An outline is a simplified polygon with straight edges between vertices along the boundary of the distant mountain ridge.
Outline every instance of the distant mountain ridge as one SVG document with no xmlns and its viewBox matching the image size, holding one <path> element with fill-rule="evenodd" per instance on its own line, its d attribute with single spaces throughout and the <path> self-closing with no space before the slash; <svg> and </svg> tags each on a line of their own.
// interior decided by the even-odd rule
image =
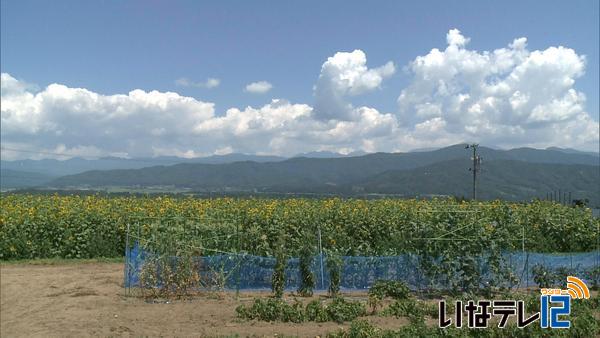
<svg viewBox="0 0 600 338">
<path fill-rule="evenodd" d="M 276 162 L 289 159 L 285 157 L 268 155 L 254 155 L 235 153 L 222 155 L 213 155 L 206 157 L 188 158 L 184 158 L 173 156 L 164 156 L 148 158 L 135 158 L 103 157 L 96 159 L 86 159 L 77 157 L 64 160 L 49 159 L 35 160 L 28 159 L 24 160 L 9 161 L 5 160 L 0 161 L 0 166 L 4 169 L 19 171 L 23 171 L 57 177 L 57 176 L 72 175 L 87 171 L 94 170 L 131 169 L 138 169 L 155 166 L 186 163 L 221 164 L 245 161 L 262 162 Z M 346 155 L 332 152 L 321 151 L 298 154 L 292 157 L 323 158 L 331 158 L 357 156 L 365 155 L 365 152 L 354 152 Z"/>
<path fill-rule="evenodd" d="M 213 155 L 208 157 L 194 158 L 183 158 L 172 156 L 166 156 L 151 158 L 135 158 L 131 159 L 114 157 L 105 157 L 97 159 L 93 159 L 73 158 L 65 160 L 46 159 L 40 160 L 29 160 L 8 161 L 2 160 L 0 164 L 3 169 L 32 172 L 52 176 L 59 176 L 70 175 L 92 170 L 134 169 L 163 165 L 172 165 L 182 163 L 198 163 L 213 164 L 228 163 L 240 161 L 273 162 L 284 160 L 286 159 L 282 157 L 239 154 Z"/>
<path fill-rule="evenodd" d="M 487 166 L 483 166 L 478 181 L 478 196 L 482 199 L 490 199 L 525 200 L 544 196 L 548 192 L 560 190 L 571 193 L 573 198 L 587 198 L 596 204 L 600 204 L 600 167 L 587 165 L 534 163 L 510 160 L 494 160 Z M 472 173 L 465 169 L 470 167 L 470 161 L 466 159 L 455 159 L 409 170 L 392 170 L 369 178 L 357 184 L 355 188 L 360 187 L 360 191 L 367 193 L 389 193 L 413 196 L 415 191 L 424 196 L 439 194 L 442 192 L 446 195 L 472 197 Z"/>
<path fill-rule="evenodd" d="M 65 160 L 46 159 L 34 160 L 0 161 L 0 168 L 35 173 L 55 177 L 76 174 L 92 170 L 137 169 L 161 165 L 166 166 L 185 163 L 221 164 L 245 161 L 251 161 L 260 163 L 269 162 L 278 162 L 293 158 L 303 157 L 310 158 L 333 158 L 356 157 L 364 156 L 370 154 L 360 151 L 353 152 L 346 155 L 327 151 L 318 151 L 314 152 L 301 153 L 289 158 L 277 156 L 240 154 L 236 153 L 195 158 L 183 158 L 172 156 L 164 156 L 149 158 L 132 158 L 106 157 L 95 159 L 72 158 Z M 593 158 L 598 158 L 600 154 L 591 152 L 584 152 L 572 149 L 567 149 L 552 147 L 545 150 L 529 148 L 520 148 L 503 151 L 491 148 L 481 147 L 482 152 L 490 150 L 504 152 L 503 158 L 519 160 L 523 156 L 537 156 L 539 161 L 546 161 L 550 163 L 566 161 L 575 164 L 599 164 L 597 159 L 595 163 Z M 436 149 L 428 148 L 419 149 L 406 153 L 395 153 L 399 154 L 429 153 L 457 148 L 456 152 L 463 154 L 461 144 L 449 147 Z M 557 160 L 560 154 L 576 155 L 568 160 L 564 159 Z M 498 154 L 494 154 L 491 158 L 497 158 Z M 483 157 L 489 154 L 482 153 Z"/>
<path fill-rule="evenodd" d="M 551 150 L 558 151 L 566 153 L 575 154 L 580 154 L 589 155 L 597 157 L 600 157 L 600 152 L 590 152 L 582 151 L 570 148 L 549 147 L 548 147 L 546 150 Z"/>
<path fill-rule="evenodd" d="M 183 187 L 198 191 L 246 191 L 269 192 L 336 193 L 344 194 L 363 193 L 389 193 L 409 196 L 428 195 L 453 195 L 470 196 L 470 153 L 462 144 L 435 150 L 409 153 L 377 153 L 351 157 L 319 158 L 298 157 L 274 162 L 241 161 L 229 163 L 183 163 L 167 166 L 156 166 L 139 169 L 97 170 L 61 177 L 49 182 L 49 186 L 63 188 L 87 187 L 92 188 L 113 186 L 126 187 L 140 187 L 163 186 Z M 576 192 L 575 198 L 587 198 L 600 203 L 596 188 L 600 185 L 598 158 L 592 155 L 526 148 L 503 150 L 480 147 L 479 152 L 483 159 L 483 164 L 480 185 L 483 198 L 503 198 L 517 200 L 540 196 L 553 189 Z"/>
<path fill-rule="evenodd" d="M 298 157 L 317 158 L 330 158 L 349 157 L 353 157 L 366 155 L 369 154 L 363 151 L 357 151 L 346 154 L 336 153 L 337 152 L 321 151 L 314 151 L 316 152 L 301 153 L 294 156 L 292 158 Z"/>
</svg>

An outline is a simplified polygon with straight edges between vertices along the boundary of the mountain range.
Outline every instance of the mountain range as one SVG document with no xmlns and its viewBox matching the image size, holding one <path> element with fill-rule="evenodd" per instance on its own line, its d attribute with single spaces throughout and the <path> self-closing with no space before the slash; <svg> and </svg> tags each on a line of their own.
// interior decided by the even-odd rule
<svg viewBox="0 0 600 338">
<path fill-rule="evenodd" d="M 158 187 L 186 188 L 190 191 L 204 192 L 289 193 L 307 193 L 349 195 L 376 194 L 391 194 L 408 197 L 445 195 L 470 197 L 472 188 L 470 152 L 463 144 L 444 148 L 403 153 L 376 153 L 357 156 L 322 153 L 310 153 L 287 159 L 279 157 L 234 154 L 195 159 L 181 159 L 174 157 L 166 157 L 147 159 L 129 159 L 106 158 L 95 160 L 74 159 L 65 161 L 48 160 L 2 161 L 2 188 L 41 186 L 56 189 L 105 189 L 109 187 L 133 188 Z M 525 200 L 545 196 L 547 192 L 557 190 L 571 192 L 573 198 L 590 200 L 591 204 L 600 205 L 600 158 L 598 154 L 558 148 L 546 149 L 521 148 L 506 150 L 479 147 L 478 152 L 482 158 L 482 168 L 478 181 L 478 195 L 483 199 Z M 19 177 L 18 168 L 26 178 L 14 181 Z M 92 166 L 96 170 L 81 171 Z"/>
<path fill-rule="evenodd" d="M 207 157 L 193 158 L 184 158 L 172 156 L 165 156 L 150 158 L 133 158 L 133 159 L 114 157 L 104 157 L 97 159 L 72 158 L 65 160 L 47 159 L 37 160 L 25 159 L 27 160 L 9 161 L 2 160 L 0 163 L 3 170 L 5 169 L 43 174 L 47 176 L 56 177 L 75 174 L 91 170 L 132 169 L 137 169 L 154 166 L 165 165 L 171 165 L 181 163 L 198 163 L 213 164 L 228 163 L 240 161 L 271 162 L 284 160 L 287 158 L 275 156 L 266 156 L 239 154 L 215 155 Z"/>
</svg>

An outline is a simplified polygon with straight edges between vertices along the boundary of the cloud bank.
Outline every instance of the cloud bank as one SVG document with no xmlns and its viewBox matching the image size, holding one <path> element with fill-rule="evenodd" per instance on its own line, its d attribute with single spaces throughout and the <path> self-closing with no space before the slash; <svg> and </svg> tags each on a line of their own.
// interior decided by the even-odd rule
<svg viewBox="0 0 600 338">
<path fill-rule="evenodd" d="M 575 89 L 575 81 L 584 74 L 586 59 L 571 49 L 560 46 L 529 52 L 526 38 L 518 38 L 502 48 L 481 52 L 468 49 L 469 39 L 454 28 L 447 33 L 447 44 L 443 50 L 435 48 L 425 55 L 418 56 L 403 68 L 411 79 L 407 88 L 398 88 L 397 111 L 381 112 L 371 107 L 353 107 L 350 98 L 381 88 L 384 81 L 395 73 L 396 67 L 392 61 L 369 69 L 365 53 L 359 50 L 337 53 L 323 63 L 314 91 L 314 104 L 293 103 L 277 98 L 262 107 L 230 108 L 220 115 L 216 114 L 214 103 L 201 101 L 172 92 L 133 90 L 126 94 L 104 95 L 85 89 L 52 84 L 40 90 L 6 73 L 2 73 L 1 136 L 2 147 L 90 156 L 147 156 L 170 155 L 191 157 L 234 152 L 288 155 L 316 150 L 346 152 L 357 151 L 403 151 L 416 148 L 441 146 L 472 141 L 503 147 L 531 146 L 536 147 L 559 146 L 597 151 L 599 136 L 597 119 L 585 110 L 585 95 Z M 246 92 L 265 93 L 272 87 L 267 81 L 246 85 Z M 34 157 L 30 155 L 2 150 L 3 159 Z M 184 86 L 200 86 L 181 78 L 178 84 Z"/>
</svg>

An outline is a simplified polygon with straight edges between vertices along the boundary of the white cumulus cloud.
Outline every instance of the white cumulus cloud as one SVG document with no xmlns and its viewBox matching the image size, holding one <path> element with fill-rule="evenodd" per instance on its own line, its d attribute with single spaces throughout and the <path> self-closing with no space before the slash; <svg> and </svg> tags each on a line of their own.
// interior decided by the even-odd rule
<svg viewBox="0 0 600 338">
<path fill-rule="evenodd" d="M 175 79 L 175 84 L 179 86 L 186 87 L 190 87 L 205 88 L 210 89 L 218 87 L 220 84 L 220 79 L 214 78 L 208 78 L 206 81 L 202 82 L 194 82 L 184 77 L 176 80 Z"/>
<path fill-rule="evenodd" d="M 426 55 L 416 57 L 407 67 L 414 76 L 409 86 L 402 91 L 398 99 L 399 107 L 399 117 L 403 125 L 416 127 L 443 123 L 443 132 L 451 134 L 462 140 L 477 140 L 486 144 L 509 147 L 516 146 L 542 146 L 555 145 L 592 149 L 597 148 L 598 140 L 597 123 L 585 109 L 585 95 L 574 88 L 575 80 L 584 74 L 586 59 L 572 49 L 561 46 L 540 50 L 528 51 L 526 38 L 517 38 L 506 47 L 482 52 L 466 49 L 470 39 L 463 36 L 459 30 L 451 29 L 447 35 L 448 45 L 445 50 L 433 49 Z M 577 131 L 577 136 L 562 132 L 566 128 Z"/>
<path fill-rule="evenodd" d="M 214 104 L 200 101 L 171 92 L 133 90 L 127 94 L 103 95 L 81 88 L 72 88 L 59 84 L 52 84 L 38 92 L 27 91 L 10 74 L 2 73 L 2 103 L 1 107 L 2 143 L 27 143 L 35 147 L 48 150 L 54 149 L 56 145 L 61 145 L 67 149 L 92 146 L 105 150 L 106 154 L 117 152 L 125 152 L 135 156 L 152 155 L 148 147 L 153 143 L 167 144 L 181 147 L 189 146 L 189 138 L 193 136 L 190 127 L 196 125 L 214 116 Z"/>
<path fill-rule="evenodd" d="M 255 94 L 264 94 L 271 90 L 273 88 L 272 84 L 266 81 L 257 81 L 259 82 L 254 82 L 247 85 L 245 87 L 244 91 Z"/>
<path fill-rule="evenodd" d="M 322 65 L 321 72 L 314 90 L 316 102 L 315 101 L 316 117 L 323 119 L 336 119 L 347 120 L 355 117 L 355 111 L 352 106 L 348 101 L 348 97 L 359 95 L 372 90 L 379 88 L 384 79 L 395 73 L 395 65 L 391 61 L 382 66 L 369 69 L 367 66 L 367 61 L 365 53 L 359 49 L 352 52 L 338 52 L 333 56 L 328 58 L 326 62 Z"/>
<path fill-rule="evenodd" d="M 230 108 L 221 116 L 215 114 L 214 104 L 168 92 L 134 90 L 126 94 L 104 95 L 80 88 L 73 88 L 58 84 L 52 84 L 37 92 L 26 90 L 20 81 L 7 74 L 2 74 L 2 146 L 9 148 L 93 157 L 112 155 L 131 157 L 173 155 L 183 157 L 193 157 L 236 152 L 289 155 L 316 150 L 349 152 L 361 149 L 372 151 L 385 149 L 390 143 L 390 138 L 397 133 L 397 124 L 394 114 L 383 114 L 374 109 L 366 107 L 355 108 L 355 120 L 323 120 L 314 118 L 314 108 L 306 104 L 294 104 L 282 99 L 275 99 L 262 107 Z M 30 154 L 3 152 L 3 159 L 22 157 L 35 157 Z"/>
</svg>

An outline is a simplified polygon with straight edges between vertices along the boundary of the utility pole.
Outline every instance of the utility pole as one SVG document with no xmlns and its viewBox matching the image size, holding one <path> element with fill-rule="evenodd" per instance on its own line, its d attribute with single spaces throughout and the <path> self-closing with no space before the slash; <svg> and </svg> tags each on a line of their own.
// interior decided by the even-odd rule
<svg viewBox="0 0 600 338">
<path fill-rule="evenodd" d="M 469 148 L 473 149 L 472 161 L 473 161 L 472 167 L 468 169 L 473 173 L 472 199 L 475 200 L 477 199 L 477 188 L 476 190 L 477 182 L 477 174 L 480 170 L 481 162 L 481 158 L 477 153 L 478 144 L 473 143 L 473 144 L 468 145 L 464 148 L 466 149 L 470 149 Z"/>
</svg>

